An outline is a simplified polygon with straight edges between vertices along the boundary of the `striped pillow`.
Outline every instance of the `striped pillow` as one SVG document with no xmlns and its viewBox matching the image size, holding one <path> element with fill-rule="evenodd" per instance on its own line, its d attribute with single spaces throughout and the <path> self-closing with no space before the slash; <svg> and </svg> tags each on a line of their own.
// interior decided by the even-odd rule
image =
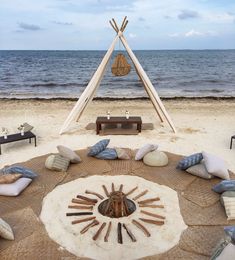
<svg viewBox="0 0 235 260">
<path fill-rule="evenodd" d="M 70 163 L 70 160 L 59 155 L 51 155 L 46 159 L 45 166 L 46 168 L 51 170 L 60 171 L 67 171 L 68 167 Z"/>
<path fill-rule="evenodd" d="M 88 155 L 89 156 L 95 156 L 104 150 L 108 145 L 110 141 L 110 139 L 104 139 L 100 141 L 90 148 Z"/>
<path fill-rule="evenodd" d="M 184 158 L 178 163 L 177 168 L 178 169 L 185 170 L 190 167 L 194 165 L 198 164 L 202 161 L 203 157 L 202 153 L 197 153 L 195 154 L 194 154 Z"/>
<path fill-rule="evenodd" d="M 113 148 L 107 148 L 95 156 L 96 158 L 100 159 L 113 160 L 118 158 L 118 156 L 116 150 Z"/>
<path fill-rule="evenodd" d="M 223 197 L 224 205 L 228 221 L 229 220 L 235 220 L 235 198 L 233 197 Z"/>
</svg>

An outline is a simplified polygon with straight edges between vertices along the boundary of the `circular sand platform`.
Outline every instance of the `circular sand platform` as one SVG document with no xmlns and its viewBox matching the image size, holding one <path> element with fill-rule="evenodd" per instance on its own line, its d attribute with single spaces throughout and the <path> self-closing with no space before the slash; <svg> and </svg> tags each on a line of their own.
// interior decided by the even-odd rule
<svg viewBox="0 0 235 260">
<path fill-rule="evenodd" d="M 99 176 L 95 175 L 90 177 L 78 179 L 62 185 L 58 186 L 44 198 L 40 217 L 45 226 L 50 237 L 70 252 L 80 257 L 89 257 L 93 259 L 101 259 L 106 260 L 111 259 L 115 260 L 124 259 L 129 260 L 162 253 L 167 251 L 178 244 L 182 232 L 187 228 L 181 216 L 180 211 L 177 193 L 172 189 L 166 186 L 157 184 L 139 177 L 123 175 L 115 176 Z M 137 187 L 139 187 L 126 197 L 134 202 L 135 208 L 129 216 L 124 216 L 116 218 L 111 218 L 100 213 L 99 208 L 103 201 L 107 200 L 107 197 L 102 186 L 105 185 L 109 193 L 111 193 L 112 182 L 114 190 L 118 191 L 120 186 L 123 185 L 122 189 L 125 194 Z M 68 205 L 78 206 L 79 204 L 70 202 L 79 194 L 97 201 L 91 210 L 79 209 L 68 209 Z M 82 234 L 79 232 L 93 220 L 72 225 L 72 221 L 81 220 L 91 216 L 96 218 L 99 224 L 89 229 L 86 233 Z M 137 240 L 133 243 L 124 228 L 121 228 L 121 240 L 118 244 L 118 223 L 126 225 Z M 151 234 L 148 236 L 140 229 L 133 224 L 133 220 L 139 221 L 148 231 Z M 66 216 L 67 212 L 72 213 L 82 213 L 87 212 L 93 215 L 85 216 Z M 111 228 L 107 243 L 103 240 L 110 220 L 111 222 Z M 94 191 L 103 196 L 103 200 L 93 195 L 86 195 L 85 190 Z M 106 223 L 105 227 L 96 240 L 93 240 L 96 233 L 103 223 Z M 142 207 L 147 205 L 164 206 L 164 208 L 156 208 Z M 138 219 L 144 219 L 157 221 L 152 223 L 146 223 Z M 140 203 L 145 200 L 156 199 L 153 203 Z M 135 198 L 146 190 L 146 194 L 136 199 Z M 160 217 L 146 215 L 146 213 L 156 214 Z M 79 201 L 75 199 L 74 202 Z"/>
<path fill-rule="evenodd" d="M 69 252 L 51 239 L 47 233 L 45 227 L 39 218 L 41 211 L 43 198 L 58 186 L 81 178 L 88 179 L 89 176 L 98 175 L 116 176 L 121 174 L 127 176 L 138 176 L 152 183 L 168 187 L 176 192 L 178 197 L 180 212 L 184 222 L 188 227 L 181 235 L 178 243 L 167 251 L 159 254 L 152 252 L 148 254 L 155 254 L 145 259 L 208 259 L 224 234 L 223 230 L 223 226 L 230 225 L 234 225 L 235 221 L 228 222 L 224 211 L 219 201 L 219 195 L 212 191 L 210 188 L 221 180 L 217 178 L 209 180 L 200 179 L 185 172 L 176 169 L 177 162 L 183 157 L 177 155 L 168 153 L 169 159 L 169 165 L 165 167 L 149 167 L 143 164 L 143 162 L 134 160 L 135 151 L 128 150 L 133 159 L 126 161 L 115 160 L 113 161 L 105 161 L 92 158 L 86 156 L 87 150 L 79 150 L 78 153 L 84 161 L 79 164 L 70 166 L 67 173 L 54 172 L 46 169 L 44 165 L 47 155 L 35 158 L 31 160 L 21 164 L 38 172 L 39 176 L 21 195 L 15 198 L 9 197 L 1 197 L 0 215 L 12 226 L 15 234 L 15 241 L 0 240 L 0 259 L 67 259 L 71 260 L 76 259 L 88 259 L 84 257 L 78 257 Z M 92 234 L 86 232 L 84 235 L 92 243 L 93 230 L 91 228 Z M 158 228 L 147 223 L 141 222 L 147 229 Z M 133 233 L 137 230 L 130 226 Z M 125 235 L 123 243 L 128 240 Z M 118 243 L 115 246 L 124 246 Z M 66 203 L 73 199 L 70 197 Z M 231 174 L 233 180 L 235 174 Z M 166 223 L 168 218 L 165 211 L 166 217 Z M 131 214 L 128 218 L 134 216 Z M 123 190 L 126 191 L 124 185 Z M 162 196 L 160 200 L 164 200 Z"/>
</svg>

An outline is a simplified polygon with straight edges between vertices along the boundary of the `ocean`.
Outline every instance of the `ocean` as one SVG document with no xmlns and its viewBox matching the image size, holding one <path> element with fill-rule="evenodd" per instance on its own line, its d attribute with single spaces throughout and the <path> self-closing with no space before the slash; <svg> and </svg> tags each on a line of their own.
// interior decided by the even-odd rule
<svg viewBox="0 0 235 260">
<path fill-rule="evenodd" d="M 105 54 L 105 51 L 6 51 L 0 50 L 0 98 L 16 98 L 20 99 L 35 98 L 41 98 L 45 99 L 56 98 L 78 98 L 82 93 Z M 146 51 L 138 50 L 134 52 L 136 55 L 160 96 L 164 98 L 187 97 L 235 97 L 235 50 L 150 50 Z M 113 55 L 96 96 L 102 98 L 142 98 L 147 96 L 133 66 L 130 73 L 126 76 L 122 77 L 114 77 L 111 72 L 111 67 L 114 57 L 119 51 L 115 51 Z M 128 57 L 128 63 L 132 64 Z"/>
</svg>

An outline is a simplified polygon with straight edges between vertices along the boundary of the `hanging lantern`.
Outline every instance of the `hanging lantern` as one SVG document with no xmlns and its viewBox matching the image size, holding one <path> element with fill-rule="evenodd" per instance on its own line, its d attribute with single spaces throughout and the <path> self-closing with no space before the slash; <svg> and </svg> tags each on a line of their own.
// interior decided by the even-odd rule
<svg viewBox="0 0 235 260">
<path fill-rule="evenodd" d="M 114 62 L 111 69 L 113 75 L 114 74 L 116 76 L 123 76 L 127 75 L 130 71 L 131 69 L 131 65 L 129 64 L 128 63 L 125 57 L 122 53 L 119 53 L 115 58 Z"/>
</svg>

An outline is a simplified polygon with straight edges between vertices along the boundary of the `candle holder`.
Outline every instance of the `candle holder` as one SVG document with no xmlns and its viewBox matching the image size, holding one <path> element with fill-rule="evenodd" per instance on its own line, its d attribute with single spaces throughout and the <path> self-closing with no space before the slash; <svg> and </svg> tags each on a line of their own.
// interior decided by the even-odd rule
<svg viewBox="0 0 235 260">
<path fill-rule="evenodd" d="M 110 118 L 110 111 L 108 111 L 106 112 L 107 116 L 108 121 Z"/>
<path fill-rule="evenodd" d="M 127 109 L 125 113 L 126 119 L 129 119 L 129 111 Z"/>
</svg>

